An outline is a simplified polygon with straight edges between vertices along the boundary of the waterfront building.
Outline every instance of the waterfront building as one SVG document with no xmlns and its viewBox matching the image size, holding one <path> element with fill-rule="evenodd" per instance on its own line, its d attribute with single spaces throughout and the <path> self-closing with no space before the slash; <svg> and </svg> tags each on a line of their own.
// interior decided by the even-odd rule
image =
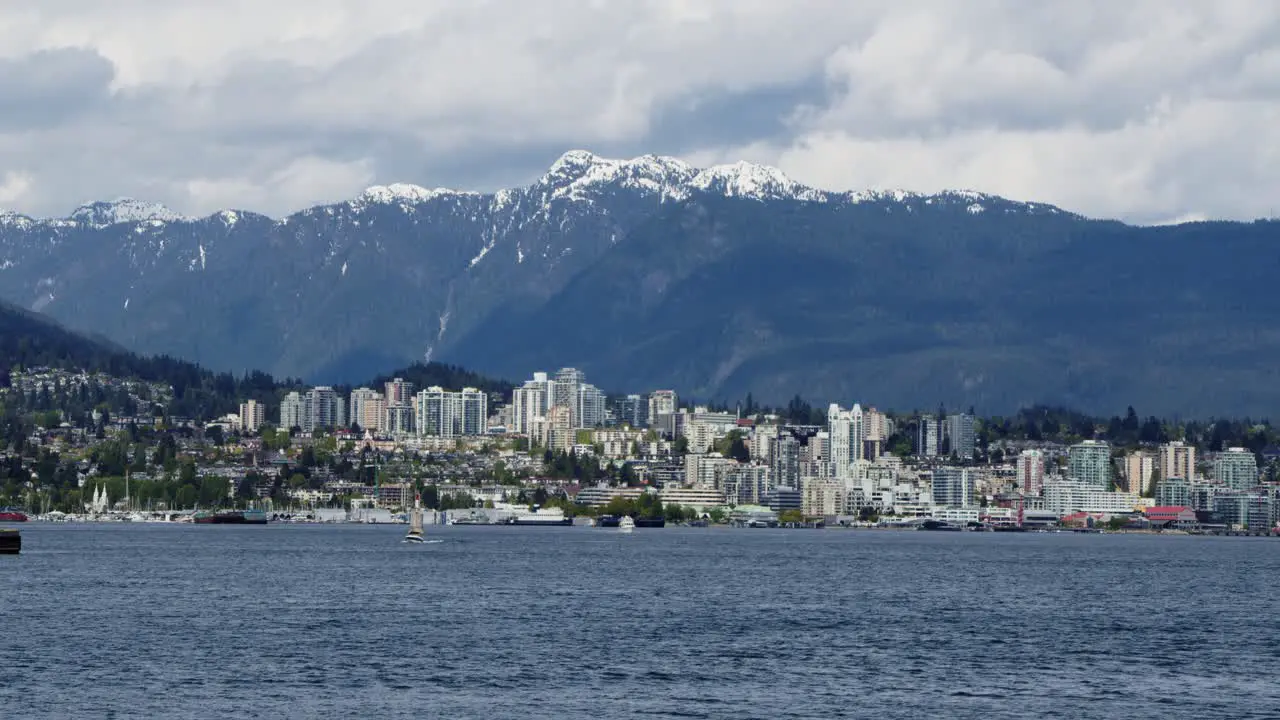
<svg viewBox="0 0 1280 720">
<path fill-rule="evenodd" d="M 803 505 L 801 492 L 798 488 L 784 487 L 774 487 L 762 500 L 761 504 L 776 512 L 794 509 L 801 510 Z"/>
<path fill-rule="evenodd" d="M 697 487 L 719 489 L 717 481 L 717 468 L 722 467 L 737 465 L 737 461 L 716 454 L 690 453 L 685 456 L 685 484 L 692 487 Z"/>
<path fill-rule="evenodd" d="M 918 424 L 916 436 L 916 454 L 923 458 L 932 458 L 938 456 L 939 434 L 939 427 L 937 419 L 931 415 L 922 415 Z"/>
<path fill-rule="evenodd" d="M 1158 450 L 1157 466 L 1163 479 L 1172 478 L 1182 478 L 1192 482 L 1196 477 L 1196 451 L 1194 446 L 1188 445 L 1181 441 L 1175 441 L 1160 446 Z"/>
<path fill-rule="evenodd" d="M 932 496 L 934 505 L 953 507 L 967 507 L 974 504 L 974 477 L 972 471 L 968 468 L 952 467 L 941 467 L 934 470 L 932 476 Z"/>
<path fill-rule="evenodd" d="M 724 506 L 727 500 L 721 492 L 712 488 L 697 487 L 693 488 L 687 488 L 668 486 L 661 489 L 658 493 L 659 498 L 665 505 L 676 505 L 693 508 L 696 512 L 701 512 L 706 509 Z"/>
<path fill-rule="evenodd" d="M 716 467 L 716 477 L 717 487 L 733 505 L 759 505 L 773 488 L 770 469 L 765 465 L 735 463 L 735 465 Z"/>
<path fill-rule="evenodd" d="M 802 482 L 801 495 L 801 508 L 803 515 L 811 517 L 822 517 L 843 514 L 845 489 L 843 483 L 837 479 L 819 478 L 807 478 Z"/>
<path fill-rule="evenodd" d="M 265 406 L 261 403 L 254 399 L 250 399 L 239 405 L 239 420 L 242 431 L 249 433 L 256 433 L 265 422 Z"/>
<path fill-rule="evenodd" d="M 280 428 L 288 431 L 294 428 L 305 430 L 310 417 L 309 396 L 293 391 L 285 395 L 281 402 L 280 413 Z"/>
<path fill-rule="evenodd" d="M 1021 452 L 1016 461 L 1016 481 L 1017 491 L 1024 495 L 1037 496 L 1043 493 L 1045 470 L 1045 459 L 1043 451 L 1031 449 Z"/>
<path fill-rule="evenodd" d="M 1219 522 L 1234 528 L 1243 529 L 1252 532 L 1265 532 L 1273 526 L 1272 498 L 1264 493 L 1254 493 L 1235 491 L 1217 493 L 1213 499 L 1213 510 Z"/>
<path fill-rule="evenodd" d="M 1087 440 L 1072 446 L 1068 449 L 1068 478 L 1078 480 L 1106 490 L 1110 484 L 1111 448 L 1107 442 L 1095 440 Z"/>
<path fill-rule="evenodd" d="M 1258 469 L 1256 459 L 1252 452 L 1244 448 L 1234 447 L 1219 453 L 1214 460 L 1213 469 L 1215 480 L 1230 488 L 1237 490 L 1243 490 L 1251 488 L 1258 484 Z"/>
<path fill-rule="evenodd" d="M 1128 454 L 1125 459 L 1124 490 L 1131 493 L 1141 494 L 1147 491 L 1154 473 L 1155 465 L 1155 459 L 1149 452 L 1139 451 Z"/>
<path fill-rule="evenodd" d="M 1189 480 L 1179 477 L 1163 478 L 1156 483 L 1155 494 L 1155 504 L 1162 506 L 1196 506 L 1193 500 L 1192 486 Z"/>
<path fill-rule="evenodd" d="M 951 453 L 961 459 L 973 459 L 975 452 L 975 416 L 963 413 L 947 416 L 944 422 L 945 436 L 949 442 Z"/>
<path fill-rule="evenodd" d="M 1045 508 L 1061 516 L 1077 512 L 1111 514 L 1136 512 L 1142 499 L 1136 494 L 1125 492 L 1111 492 L 1091 482 L 1068 478 L 1055 478 L 1046 482 L 1044 490 Z"/>
</svg>

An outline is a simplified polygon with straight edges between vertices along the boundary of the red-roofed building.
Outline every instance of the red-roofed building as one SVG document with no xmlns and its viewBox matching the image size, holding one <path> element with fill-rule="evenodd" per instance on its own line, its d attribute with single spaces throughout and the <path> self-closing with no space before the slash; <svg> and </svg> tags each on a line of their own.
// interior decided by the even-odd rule
<svg viewBox="0 0 1280 720">
<path fill-rule="evenodd" d="M 1197 520 L 1195 512 L 1191 508 L 1184 506 L 1155 506 L 1147 509 L 1144 513 L 1145 518 L 1153 525 L 1166 526 L 1189 524 L 1194 524 Z"/>
</svg>

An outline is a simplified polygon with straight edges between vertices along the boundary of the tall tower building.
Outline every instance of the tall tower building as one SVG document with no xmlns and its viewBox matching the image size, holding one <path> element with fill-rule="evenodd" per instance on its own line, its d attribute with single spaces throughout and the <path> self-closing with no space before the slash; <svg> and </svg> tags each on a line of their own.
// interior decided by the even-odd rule
<svg viewBox="0 0 1280 720">
<path fill-rule="evenodd" d="M 606 396 L 593 385 L 581 382 L 577 387 L 577 395 L 574 416 L 578 428 L 594 428 L 604 425 L 606 413 Z"/>
<path fill-rule="evenodd" d="M 961 459 L 973 459 L 975 452 L 975 419 L 973 415 L 965 414 L 948 415 L 945 420 L 945 432 L 950 444 L 951 452 Z"/>
<path fill-rule="evenodd" d="M 1078 480 L 1105 490 L 1109 485 L 1111 477 L 1110 467 L 1110 445 L 1106 442 L 1094 440 L 1087 440 L 1068 448 L 1068 478 Z"/>
<path fill-rule="evenodd" d="M 261 403 L 254 399 L 250 399 L 245 402 L 240 404 L 239 414 L 242 428 L 244 432 L 251 433 L 257 432 L 265 421 L 265 406 Z"/>
<path fill-rule="evenodd" d="M 534 380 L 528 381 L 522 386 L 513 390 L 513 430 L 518 433 L 525 434 L 531 434 L 533 422 L 537 418 L 545 418 L 547 409 L 547 385 L 544 374 L 543 381 Z"/>
<path fill-rule="evenodd" d="M 1037 496 L 1043 494 L 1045 467 L 1045 461 L 1043 452 L 1036 450 L 1025 450 L 1018 456 L 1016 468 L 1018 490 L 1023 494 L 1029 496 Z"/>
<path fill-rule="evenodd" d="M 330 386 L 318 386 L 311 389 L 309 393 L 309 407 L 310 413 L 309 424 L 302 428 L 308 432 L 323 428 L 333 428 L 345 426 L 346 408 L 340 396 Z"/>
<path fill-rule="evenodd" d="M 1196 466 L 1195 447 L 1188 445 L 1181 441 L 1175 441 L 1159 446 L 1157 465 L 1160 471 L 1161 479 L 1176 478 L 1181 478 L 1190 482 L 1195 479 L 1195 470 Z"/>
<path fill-rule="evenodd" d="M 465 388 L 458 394 L 461 405 L 461 421 L 460 434 L 466 436 L 476 436 L 485 434 L 487 430 L 488 415 L 487 408 L 487 395 L 476 388 Z"/>
<path fill-rule="evenodd" d="M 304 395 L 296 391 L 288 393 L 282 400 L 280 411 L 280 428 L 287 431 L 297 428 L 304 431 L 309 430 L 311 412 L 310 407 L 310 395 Z"/>
<path fill-rule="evenodd" d="M 1125 459 L 1124 491 L 1141 495 L 1149 488 L 1155 469 L 1155 458 L 1148 452 L 1139 451 L 1128 454 Z"/>
<path fill-rule="evenodd" d="M 930 458 L 938 456 L 939 426 L 937 420 L 933 415 L 921 415 L 917 429 L 916 448 L 917 456 Z"/>
</svg>

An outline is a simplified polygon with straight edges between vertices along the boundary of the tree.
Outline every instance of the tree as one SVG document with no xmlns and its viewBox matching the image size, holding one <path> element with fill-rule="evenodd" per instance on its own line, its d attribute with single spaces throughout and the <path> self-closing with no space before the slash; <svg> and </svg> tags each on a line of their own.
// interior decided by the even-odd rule
<svg viewBox="0 0 1280 720">
<path fill-rule="evenodd" d="M 779 512 L 778 519 L 780 523 L 803 523 L 805 519 L 801 510 L 797 509 L 790 509 Z"/>
</svg>

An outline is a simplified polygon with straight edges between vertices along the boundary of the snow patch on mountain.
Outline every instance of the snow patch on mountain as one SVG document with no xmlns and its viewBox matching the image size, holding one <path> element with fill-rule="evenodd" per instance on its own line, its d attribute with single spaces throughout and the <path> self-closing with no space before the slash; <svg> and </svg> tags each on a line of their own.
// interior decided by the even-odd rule
<svg viewBox="0 0 1280 720">
<path fill-rule="evenodd" d="M 691 187 L 710 192 L 718 192 L 730 197 L 740 197 L 758 200 L 789 199 L 816 202 L 825 202 L 828 194 L 794 181 L 777 168 L 740 161 L 732 164 L 712 166 L 699 172 L 689 183 Z"/>
<path fill-rule="evenodd" d="M 369 187 L 350 204 L 358 208 L 370 205 L 398 205 L 407 212 L 412 206 L 442 197 L 473 196 L 478 194 L 445 188 L 428 189 L 417 185 L 405 183 L 395 183 L 390 185 L 377 185 Z"/>
<path fill-rule="evenodd" d="M 123 198 L 112 201 L 100 201 L 83 204 L 66 219 L 98 229 L 118 224 L 153 221 L 153 225 L 171 222 L 189 221 L 190 219 L 158 203 L 150 203 L 128 198 Z"/>
</svg>

